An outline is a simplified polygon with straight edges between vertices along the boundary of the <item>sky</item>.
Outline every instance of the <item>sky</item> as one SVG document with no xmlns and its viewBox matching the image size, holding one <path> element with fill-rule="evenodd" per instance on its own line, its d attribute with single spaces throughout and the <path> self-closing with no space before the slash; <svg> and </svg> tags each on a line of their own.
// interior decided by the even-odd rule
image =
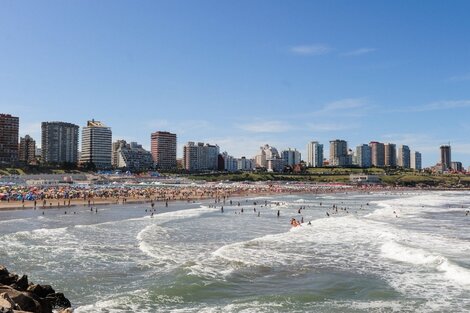
<svg viewBox="0 0 470 313">
<path fill-rule="evenodd" d="M 470 1 L 275 1 L 252 0 L 222 1 L 138 1 L 102 0 L 40 1 L 4 0 L 0 3 L 0 112 L 20 116 L 20 136 L 30 134 L 40 146 L 40 123 L 44 121 L 64 121 L 83 126 L 93 117 L 112 128 L 113 138 L 137 142 L 149 149 L 151 132 L 159 130 L 175 132 L 178 137 L 178 155 L 182 156 L 182 146 L 188 141 L 200 141 L 219 145 L 221 149 L 236 157 L 256 155 L 261 145 L 269 144 L 279 149 L 296 148 L 305 156 L 307 142 L 316 140 L 323 143 L 327 153 L 329 139 L 345 139 L 351 148 L 372 141 L 392 142 L 421 152 L 424 166 L 434 165 L 439 159 L 439 146 L 451 142 L 453 160 L 470 166 L 470 35 Z"/>
</svg>

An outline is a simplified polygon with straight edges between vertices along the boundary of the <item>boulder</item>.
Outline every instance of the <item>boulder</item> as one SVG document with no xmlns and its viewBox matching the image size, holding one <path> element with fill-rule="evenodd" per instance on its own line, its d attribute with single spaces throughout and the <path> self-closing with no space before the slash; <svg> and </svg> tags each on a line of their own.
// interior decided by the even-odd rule
<svg viewBox="0 0 470 313">
<path fill-rule="evenodd" d="M 28 296 L 21 292 L 17 291 L 13 292 L 8 293 L 10 297 L 14 302 L 17 305 L 18 309 L 31 312 L 38 313 L 40 312 L 40 303 L 35 300 L 31 297 Z"/>
<path fill-rule="evenodd" d="M 47 301 L 49 301 L 53 308 L 69 308 L 72 306 L 71 305 L 70 301 L 66 298 L 65 297 L 63 293 L 52 293 L 54 294 L 49 294 L 46 298 Z"/>
<path fill-rule="evenodd" d="M 47 313 L 52 312 L 52 310 L 48 311 L 42 309 L 41 303 L 28 294 L 27 293 L 16 290 L 11 287 L 7 286 L 0 286 L 0 293 L 5 294 L 12 300 L 15 305 L 15 309 L 29 312 L 40 313 Z"/>
<path fill-rule="evenodd" d="M 23 291 L 27 290 L 28 286 L 28 276 L 26 275 L 24 275 L 17 279 L 17 280 L 15 283 L 11 284 L 12 287 L 18 290 Z"/>
<path fill-rule="evenodd" d="M 18 279 L 18 275 L 12 274 L 8 274 L 4 276 L 1 276 L 0 279 L 0 284 L 7 285 L 11 285 L 15 283 Z"/>
<path fill-rule="evenodd" d="M 15 274 L 9 273 L 5 267 L 0 265 L 0 313 L 52 313 L 53 308 L 56 309 L 61 309 L 61 313 L 68 313 L 72 312 L 70 301 L 66 298 L 63 293 L 56 293 L 54 289 L 49 285 L 42 285 L 29 283 L 26 275 L 19 276 Z"/>
<path fill-rule="evenodd" d="M 46 298 L 49 294 L 55 293 L 54 289 L 49 285 L 45 285 L 33 284 L 28 286 L 27 291 L 31 292 L 38 296 L 42 298 Z"/>
<path fill-rule="evenodd" d="M 59 313 L 73 313 L 73 309 L 69 308 L 64 308 L 66 309 L 62 309 L 57 312 Z"/>
<path fill-rule="evenodd" d="M 9 309 L 13 310 L 12 309 L 16 308 L 16 306 L 12 299 L 9 297 L 8 293 L 5 292 L 0 294 L 0 308 Z"/>
<path fill-rule="evenodd" d="M 5 266 L 0 265 L 0 277 L 7 276 L 8 276 L 9 273 Z"/>
</svg>

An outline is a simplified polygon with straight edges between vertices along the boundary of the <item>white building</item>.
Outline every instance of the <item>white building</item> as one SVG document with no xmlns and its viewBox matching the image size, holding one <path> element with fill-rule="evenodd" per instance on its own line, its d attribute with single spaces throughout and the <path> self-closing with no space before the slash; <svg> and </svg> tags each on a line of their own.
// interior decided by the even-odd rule
<svg viewBox="0 0 470 313">
<path fill-rule="evenodd" d="M 307 144 L 307 166 L 312 167 L 322 167 L 323 165 L 324 154 L 323 149 L 323 144 L 319 144 L 317 141 L 312 141 Z"/>
<path fill-rule="evenodd" d="M 152 169 L 154 164 L 151 152 L 147 151 L 140 145 L 135 142 L 131 142 L 129 145 L 125 140 L 120 140 L 113 143 L 113 167 L 121 169 L 126 169 L 130 171 L 142 171 Z"/>
<path fill-rule="evenodd" d="M 82 146 L 80 163 L 85 164 L 93 164 L 98 169 L 104 169 L 111 168 L 112 164 L 112 135 L 111 128 L 107 127 L 99 121 L 92 120 L 87 122 L 87 126 L 82 128 Z"/>
<path fill-rule="evenodd" d="M 269 171 L 280 171 L 284 168 L 285 162 L 280 156 L 277 149 L 273 147 L 266 144 L 265 146 L 260 147 L 260 151 L 258 155 L 255 156 L 256 167 L 266 168 Z"/>
<path fill-rule="evenodd" d="M 285 150 L 281 152 L 281 158 L 284 159 L 286 165 L 293 166 L 300 163 L 301 161 L 301 153 L 295 149 L 288 148 L 288 150 Z"/>
<path fill-rule="evenodd" d="M 351 174 L 350 177 L 350 182 L 358 184 L 377 184 L 381 182 L 380 178 L 379 177 L 375 175 L 355 174 Z"/>
<path fill-rule="evenodd" d="M 410 158 L 410 150 L 408 146 L 406 145 L 401 145 L 398 150 L 398 154 L 397 161 L 398 166 L 402 167 L 403 168 L 410 168 L 411 161 Z"/>
<path fill-rule="evenodd" d="M 422 168 L 422 157 L 420 152 L 416 151 L 411 154 L 411 168 L 417 170 L 421 170 Z"/>
<path fill-rule="evenodd" d="M 238 161 L 238 165 L 237 169 L 240 171 L 252 171 L 255 167 L 255 162 L 252 160 L 245 157 L 241 157 L 241 158 L 236 161 Z"/>
<path fill-rule="evenodd" d="M 228 153 L 226 152 L 224 152 L 221 154 L 224 161 L 224 170 L 230 172 L 234 172 L 238 170 L 238 160 L 232 156 L 228 155 Z"/>
<path fill-rule="evenodd" d="M 355 164 L 363 168 L 367 168 L 371 167 L 371 148 L 368 144 L 364 144 L 356 147 Z"/>
<path fill-rule="evenodd" d="M 188 142 L 184 147 L 183 164 L 184 168 L 189 171 L 197 171 L 218 170 L 218 163 L 219 147 L 216 145 L 205 144 L 200 142 L 196 144 L 193 142 Z"/>
</svg>

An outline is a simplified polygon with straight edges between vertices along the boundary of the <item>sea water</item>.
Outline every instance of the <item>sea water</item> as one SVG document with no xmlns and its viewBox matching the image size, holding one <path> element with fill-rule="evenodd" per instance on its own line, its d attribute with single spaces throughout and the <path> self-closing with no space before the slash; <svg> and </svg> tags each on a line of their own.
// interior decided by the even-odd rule
<svg viewBox="0 0 470 313">
<path fill-rule="evenodd" d="M 212 200 L 190 203 L 185 202 L 157 203 L 154 218 L 150 217 L 151 204 L 98 206 L 98 213 L 85 206 L 44 210 L 25 210 L 0 212 L 0 262 L 12 271 L 28 274 L 32 282 L 50 284 L 69 298 L 78 313 L 119 312 L 470 312 L 470 216 L 464 213 L 470 206 L 470 192 L 422 192 L 398 193 L 345 193 L 322 195 L 286 195 L 234 199 L 231 206 L 227 200 L 222 214 L 219 202 L 215 208 Z M 303 218 L 305 223 L 292 229 L 290 220 Z"/>
</svg>

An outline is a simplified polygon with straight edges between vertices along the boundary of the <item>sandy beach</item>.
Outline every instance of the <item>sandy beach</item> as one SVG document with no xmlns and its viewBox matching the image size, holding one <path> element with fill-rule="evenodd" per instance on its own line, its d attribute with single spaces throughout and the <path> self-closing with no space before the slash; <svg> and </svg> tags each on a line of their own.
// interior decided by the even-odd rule
<svg viewBox="0 0 470 313">
<path fill-rule="evenodd" d="M 279 195 L 280 194 L 322 194 L 342 192 L 370 192 L 376 190 L 389 190 L 391 187 L 315 184 L 273 184 L 269 183 L 259 184 L 241 184 L 204 184 L 196 186 L 188 185 L 167 187 L 103 186 L 78 187 L 74 186 L 52 186 L 42 187 L 14 186 L 2 186 L 0 194 L 1 198 L 0 205 L 0 210 L 29 209 L 33 208 L 40 209 L 53 209 L 77 206 L 92 206 L 116 204 L 154 203 L 157 207 L 164 205 L 170 201 L 193 201 L 205 199 L 213 199 L 217 203 L 235 197 Z"/>
</svg>

